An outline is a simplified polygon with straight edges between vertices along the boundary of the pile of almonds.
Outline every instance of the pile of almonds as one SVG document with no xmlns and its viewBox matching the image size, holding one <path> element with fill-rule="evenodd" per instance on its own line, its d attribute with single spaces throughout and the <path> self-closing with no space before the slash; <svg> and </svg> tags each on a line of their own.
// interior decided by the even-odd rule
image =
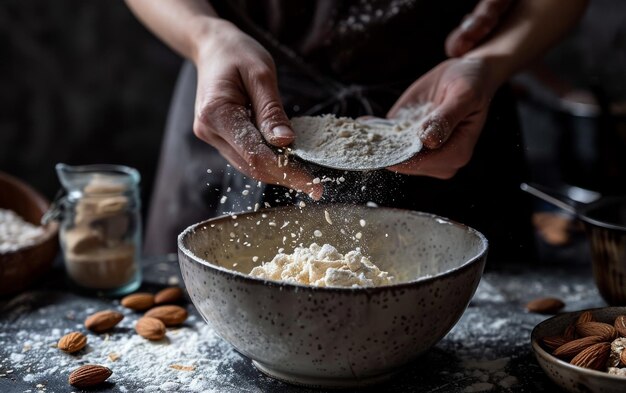
<svg viewBox="0 0 626 393">
<path fill-rule="evenodd" d="M 184 296 L 182 289 L 178 287 L 171 287 L 162 290 L 155 295 L 150 293 L 137 293 L 126 296 L 121 301 L 122 306 L 137 311 L 148 311 L 136 322 L 135 329 L 139 335 L 149 340 L 162 340 L 166 334 L 166 327 L 178 326 L 186 320 L 188 315 L 187 310 L 180 306 L 172 304 L 180 302 Z M 100 365 L 87 364 L 80 367 L 73 371 L 69 377 L 69 384 L 81 389 L 91 387 L 102 383 L 109 378 L 113 371 L 108 368 Z M 85 328 L 97 334 L 104 333 L 111 330 L 124 318 L 123 314 L 113 310 L 102 310 L 87 317 L 84 322 Z M 57 347 L 62 351 L 73 354 L 84 348 L 87 344 L 87 337 L 81 332 L 71 332 L 62 337 L 58 342 Z"/>
<path fill-rule="evenodd" d="M 620 315 L 615 319 L 613 324 L 605 323 L 596 321 L 591 311 L 585 311 L 579 315 L 576 321 L 570 324 L 561 335 L 545 337 L 541 340 L 543 345 L 552 355 L 573 365 L 600 371 L 606 371 L 610 374 L 626 376 L 626 337 L 626 315 Z"/>
</svg>

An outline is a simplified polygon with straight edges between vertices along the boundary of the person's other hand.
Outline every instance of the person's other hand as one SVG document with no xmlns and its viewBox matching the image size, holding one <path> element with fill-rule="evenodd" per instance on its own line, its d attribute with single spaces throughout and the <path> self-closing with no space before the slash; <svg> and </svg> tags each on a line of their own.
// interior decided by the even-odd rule
<svg viewBox="0 0 626 393">
<path fill-rule="evenodd" d="M 501 20 L 510 7 L 514 0 L 481 0 L 470 14 L 466 15 L 460 25 L 448 35 L 445 44 L 446 54 L 450 57 L 461 57 L 474 48 L 499 26 Z"/>
<path fill-rule="evenodd" d="M 228 22 L 218 20 L 217 25 L 199 46 L 194 58 L 198 72 L 198 79 L 193 130 L 197 137 L 213 146 L 236 168 L 246 175 L 266 183 L 281 185 L 308 193 L 314 199 L 320 199 L 324 190 L 321 184 L 313 184 L 313 176 L 291 159 L 286 165 L 266 143 L 278 147 L 285 147 L 293 142 L 294 134 L 290 127 L 290 122 L 283 109 L 278 91 L 275 67 L 272 57 L 260 44 Z"/>
<path fill-rule="evenodd" d="M 474 147 L 479 137 L 486 118 L 491 98 L 498 86 L 492 79 L 484 61 L 476 59 L 450 59 L 435 67 L 411 85 L 398 100 L 388 113 L 389 118 L 395 117 L 400 109 L 421 105 L 429 105 L 433 108 L 425 115 L 420 136 L 425 148 L 410 160 L 387 169 L 405 174 L 428 176 L 443 179 L 453 178 L 457 171 L 468 163 L 472 156 Z"/>
</svg>

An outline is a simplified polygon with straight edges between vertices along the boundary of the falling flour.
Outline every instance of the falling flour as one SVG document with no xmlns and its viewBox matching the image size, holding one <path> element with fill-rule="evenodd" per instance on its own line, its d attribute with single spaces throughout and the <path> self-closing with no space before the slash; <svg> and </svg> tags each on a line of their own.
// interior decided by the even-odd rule
<svg viewBox="0 0 626 393">
<path fill-rule="evenodd" d="M 394 284 L 395 279 L 388 272 L 382 271 L 358 250 L 351 251 L 343 255 L 338 252 L 336 248 L 328 244 L 321 246 L 313 242 L 310 247 L 297 247 L 292 254 L 280 253 L 274 257 L 272 261 L 252 269 L 250 275 L 261 278 L 322 287 L 368 287 Z"/>
<path fill-rule="evenodd" d="M 331 113 L 320 116 L 307 116 L 292 118 L 291 124 L 296 136 L 293 148 L 293 154 L 322 166 L 338 169 L 351 170 L 369 170 L 385 168 L 407 160 L 420 151 L 422 147 L 420 137 L 423 122 L 432 105 L 428 104 L 401 110 L 396 119 L 381 119 L 377 118 L 358 120 L 346 117 L 337 117 Z"/>
</svg>

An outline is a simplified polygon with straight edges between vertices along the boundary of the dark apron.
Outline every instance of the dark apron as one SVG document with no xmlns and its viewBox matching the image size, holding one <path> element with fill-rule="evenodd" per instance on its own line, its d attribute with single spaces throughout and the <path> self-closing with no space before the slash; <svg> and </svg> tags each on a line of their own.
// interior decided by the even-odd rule
<svg viewBox="0 0 626 393">
<path fill-rule="evenodd" d="M 528 260 L 531 254 L 530 202 L 518 189 L 519 182 L 526 180 L 522 145 L 513 99 L 508 89 L 503 89 L 494 97 L 486 124 L 475 150 L 473 160 L 452 179 L 444 180 L 395 174 L 385 170 L 366 173 L 346 173 L 310 166 L 314 173 L 331 177 L 343 176 L 347 180 L 340 185 L 329 185 L 322 203 L 358 203 L 374 202 L 380 205 L 432 212 L 472 226 L 484 233 L 490 239 L 490 259 L 493 263 L 516 260 Z M 283 188 L 266 184 L 259 188 L 255 180 L 247 178 L 228 165 L 215 149 L 196 138 L 192 131 L 196 79 L 194 66 L 185 63 L 178 81 L 170 110 L 157 178 L 147 223 L 146 250 L 148 254 L 175 252 L 177 234 L 191 224 L 220 214 L 253 210 L 256 204 L 269 203 L 273 206 L 299 202 Z M 352 71 L 350 77 L 340 81 L 337 77 L 337 68 L 324 71 L 275 40 L 271 34 L 261 28 L 245 14 L 237 13 L 232 8 L 219 10 L 262 43 L 273 55 L 277 64 L 280 90 L 285 109 L 289 116 L 332 113 L 354 117 L 369 114 L 382 116 L 409 85 L 428 69 L 444 59 L 439 52 L 412 77 L 367 83 Z M 446 32 L 441 31 L 441 51 Z M 249 189 L 248 195 L 241 195 L 244 189 Z M 223 196 L 227 196 L 226 203 L 220 203 Z"/>
</svg>

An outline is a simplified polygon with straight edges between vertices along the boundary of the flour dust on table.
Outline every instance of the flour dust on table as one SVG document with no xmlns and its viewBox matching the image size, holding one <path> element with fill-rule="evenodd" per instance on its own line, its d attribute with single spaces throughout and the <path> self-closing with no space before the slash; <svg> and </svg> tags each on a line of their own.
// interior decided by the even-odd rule
<svg viewBox="0 0 626 393">
<path fill-rule="evenodd" d="M 240 392 L 235 383 L 228 382 L 234 372 L 232 366 L 244 360 L 203 321 L 191 316 L 185 326 L 167 331 L 167 339 L 155 342 L 149 341 L 135 334 L 129 335 L 117 330 L 131 330 L 136 317 L 125 318 L 118 328 L 108 334 L 98 334 L 86 333 L 88 338 L 88 347 L 74 355 L 66 354 L 58 349 L 55 344 L 58 339 L 72 329 L 52 329 L 46 334 L 34 334 L 25 330 L 17 331 L 15 342 L 5 349 L 11 354 L 0 362 L 0 372 L 20 374 L 24 382 L 32 383 L 32 392 L 46 391 L 47 381 L 60 375 L 66 377 L 73 370 L 84 364 L 100 364 L 109 368 L 114 372 L 107 382 L 114 384 L 116 391 L 145 393 L 154 392 Z M 217 353 L 210 357 L 202 351 L 208 348 Z M 1 332 L 0 342 L 7 342 L 3 337 L 9 333 Z M 77 323 L 74 330 L 82 330 L 82 324 Z M 69 384 L 67 392 L 72 390 Z"/>
</svg>

